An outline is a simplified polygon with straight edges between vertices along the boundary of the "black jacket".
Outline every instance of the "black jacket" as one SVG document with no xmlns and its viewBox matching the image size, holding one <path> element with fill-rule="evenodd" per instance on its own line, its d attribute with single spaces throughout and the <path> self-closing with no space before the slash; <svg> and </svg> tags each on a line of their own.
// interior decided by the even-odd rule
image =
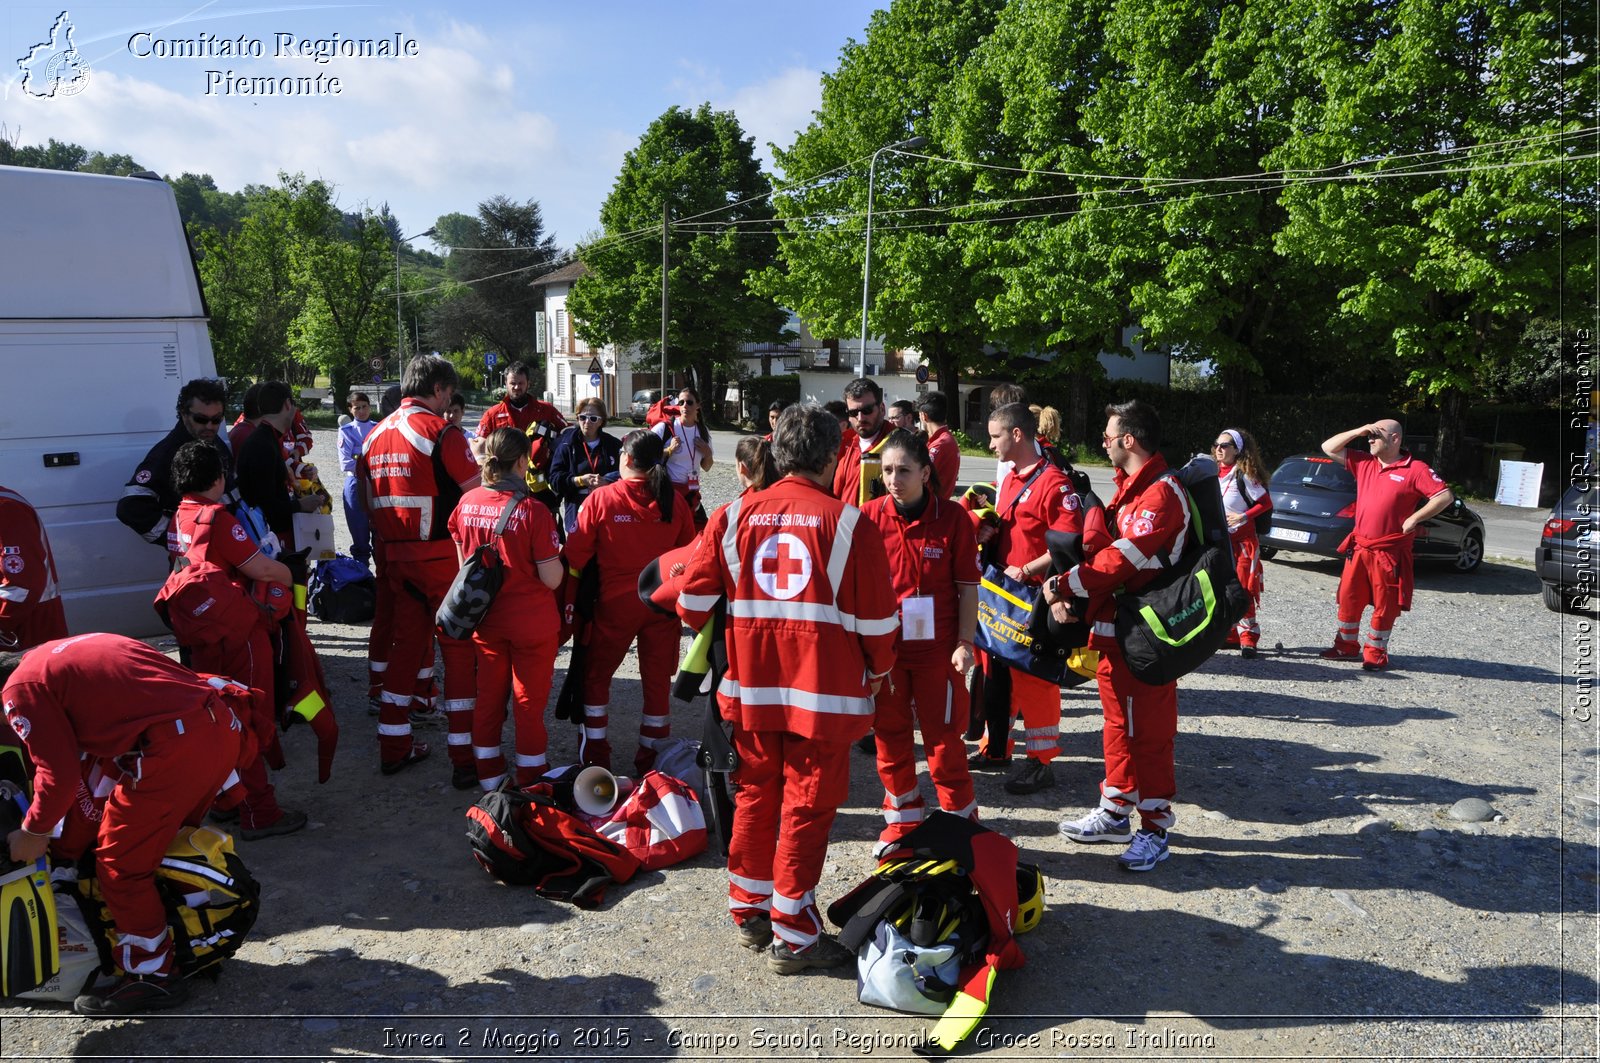
<svg viewBox="0 0 1600 1063">
<path fill-rule="evenodd" d="M 166 549 L 169 522 L 181 499 L 171 484 L 170 473 L 173 460 L 178 450 L 195 439 L 181 421 L 147 453 L 128 482 L 116 508 L 116 518 L 142 536 L 146 541 Z M 222 459 L 225 481 L 225 492 L 221 502 L 231 508 L 238 500 L 232 455 L 226 442 L 219 436 L 212 441 Z"/>
<path fill-rule="evenodd" d="M 563 432 L 555 445 L 549 475 L 551 487 L 563 503 L 564 530 L 570 532 L 575 528 L 578 507 L 593 489 L 578 486 L 573 480 L 577 476 L 598 473 L 606 483 L 617 479 L 620 471 L 620 440 L 602 431 L 597 438 L 592 467 L 589 454 L 580 427 L 572 427 Z"/>
</svg>

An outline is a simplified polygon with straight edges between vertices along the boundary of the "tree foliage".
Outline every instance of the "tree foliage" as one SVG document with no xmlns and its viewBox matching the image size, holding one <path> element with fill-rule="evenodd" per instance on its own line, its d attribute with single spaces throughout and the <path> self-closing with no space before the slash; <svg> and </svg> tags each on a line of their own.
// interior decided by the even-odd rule
<svg viewBox="0 0 1600 1063">
<path fill-rule="evenodd" d="M 519 203 L 500 195 L 480 203 L 476 216 L 454 213 L 441 216 L 435 224 L 436 241 L 450 248 L 445 273 L 453 285 L 429 311 L 430 336 L 442 346 L 459 349 L 476 347 L 500 352 L 508 360 L 532 360 L 535 354 L 535 312 L 542 308 L 542 298 L 529 282 L 562 256 L 553 236 L 545 233 L 541 207 L 534 199 Z"/>
<path fill-rule="evenodd" d="M 692 364 L 699 388 L 710 389 L 713 375 L 734 369 L 742 343 L 779 341 L 787 317 L 771 298 L 752 292 L 747 279 L 775 261 L 770 184 L 734 114 L 702 105 L 693 111 L 674 106 L 654 121 L 628 155 L 601 212 L 602 233 L 577 248 L 587 272 L 574 285 L 566 303 L 578 334 L 590 344 L 638 345 L 649 355 L 659 356 L 661 329 L 661 229 L 664 204 L 673 221 L 668 234 L 668 361 Z"/>
</svg>

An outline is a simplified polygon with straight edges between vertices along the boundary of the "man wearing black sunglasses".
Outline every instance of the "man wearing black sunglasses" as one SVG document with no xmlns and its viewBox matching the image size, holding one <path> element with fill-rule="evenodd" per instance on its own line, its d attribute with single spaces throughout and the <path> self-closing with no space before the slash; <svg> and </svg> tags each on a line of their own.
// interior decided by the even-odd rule
<svg viewBox="0 0 1600 1063">
<path fill-rule="evenodd" d="M 891 426 L 888 420 L 881 390 L 875 382 L 867 378 L 858 378 L 847 384 L 844 390 L 844 398 L 850 422 L 856 434 L 855 445 L 843 449 L 834 475 L 833 490 L 835 497 L 857 507 L 887 493 L 881 479 L 882 462 L 881 453 L 889 437 Z"/>
<path fill-rule="evenodd" d="M 117 518 L 147 541 L 166 550 L 170 523 L 180 501 L 170 482 L 172 460 L 181 446 L 194 440 L 210 444 L 219 451 L 224 471 L 224 492 L 221 502 L 230 508 L 238 502 L 232 454 L 220 431 L 225 415 L 226 390 L 221 380 L 201 378 L 187 382 L 180 391 L 177 402 L 178 421 L 174 428 L 147 453 L 128 482 L 116 509 Z"/>
</svg>

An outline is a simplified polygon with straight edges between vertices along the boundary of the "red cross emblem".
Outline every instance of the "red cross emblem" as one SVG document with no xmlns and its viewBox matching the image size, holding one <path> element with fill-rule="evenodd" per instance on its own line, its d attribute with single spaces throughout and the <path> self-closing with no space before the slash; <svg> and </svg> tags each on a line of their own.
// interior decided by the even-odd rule
<svg viewBox="0 0 1600 1063">
<path fill-rule="evenodd" d="M 777 533 L 762 542 L 756 550 L 754 576 L 759 587 L 768 595 L 779 600 L 789 600 L 800 594 L 809 583 L 812 572 L 812 558 L 806 546 L 800 539 L 789 533 Z"/>
</svg>

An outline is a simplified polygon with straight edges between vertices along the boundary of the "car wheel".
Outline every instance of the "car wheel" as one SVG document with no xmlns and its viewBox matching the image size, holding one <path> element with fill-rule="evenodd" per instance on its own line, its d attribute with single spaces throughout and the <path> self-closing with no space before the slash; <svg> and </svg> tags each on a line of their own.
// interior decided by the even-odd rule
<svg viewBox="0 0 1600 1063">
<path fill-rule="evenodd" d="M 1470 530 L 1463 537 L 1458 552 L 1453 561 L 1453 566 L 1458 572 L 1467 573 L 1475 571 L 1480 565 L 1483 559 L 1484 549 L 1483 539 L 1480 533 L 1475 530 Z"/>
<path fill-rule="evenodd" d="M 1258 549 L 1258 556 L 1263 560 L 1270 560 L 1274 558 L 1278 552 L 1276 548 L 1263 546 Z"/>
<path fill-rule="evenodd" d="M 1541 587 L 1543 603 L 1550 611 L 1563 612 L 1566 604 L 1566 597 L 1562 590 L 1559 586 L 1547 583 L 1543 583 Z"/>
</svg>

